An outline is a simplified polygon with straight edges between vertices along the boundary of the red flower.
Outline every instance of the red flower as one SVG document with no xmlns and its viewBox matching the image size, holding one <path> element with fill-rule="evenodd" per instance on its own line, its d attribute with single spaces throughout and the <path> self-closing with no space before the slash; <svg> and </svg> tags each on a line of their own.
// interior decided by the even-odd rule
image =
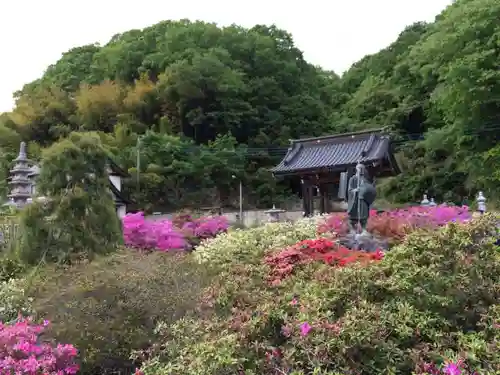
<svg viewBox="0 0 500 375">
<path fill-rule="evenodd" d="M 317 260 L 322 261 L 332 266 L 346 266 L 352 263 L 359 262 L 368 262 L 372 260 L 382 260 L 383 254 L 380 250 L 371 254 L 364 252 L 351 250 L 332 241 L 332 240 L 324 238 L 318 238 L 301 241 L 277 253 L 271 254 L 265 258 L 265 263 L 271 267 L 270 279 L 271 285 L 276 285 L 284 278 L 289 275 L 293 274 L 295 267 Z"/>
<path fill-rule="evenodd" d="M 375 260 L 382 260 L 384 257 L 384 253 L 379 249 L 377 249 L 375 253 L 372 254 L 372 258 Z"/>
</svg>

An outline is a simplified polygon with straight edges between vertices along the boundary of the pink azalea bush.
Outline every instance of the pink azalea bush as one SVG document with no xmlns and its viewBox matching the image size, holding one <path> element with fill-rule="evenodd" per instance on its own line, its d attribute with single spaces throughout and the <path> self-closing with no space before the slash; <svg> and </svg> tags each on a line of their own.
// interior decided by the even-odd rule
<svg viewBox="0 0 500 375">
<path fill-rule="evenodd" d="M 223 216 L 218 216 L 214 217 L 206 217 L 198 219 L 184 225 L 184 229 L 188 227 L 193 231 L 193 235 L 201 239 L 206 239 L 215 237 L 218 234 L 224 232 L 228 229 L 228 223 L 227 219 Z"/>
<path fill-rule="evenodd" d="M 178 223 L 182 227 L 177 227 L 173 221 L 167 219 L 159 220 L 146 220 L 144 213 L 140 212 L 139 213 L 126 215 L 123 219 L 123 228 L 125 244 L 128 246 L 143 250 L 155 250 L 166 251 L 180 249 L 188 249 L 199 243 L 201 240 L 214 237 L 218 234 L 227 230 L 228 226 L 227 219 L 223 216 L 184 220 Z"/>
<path fill-rule="evenodd" d="M 373 233 L 396 241 L 400 241 L 408 234 L 416 229 L 421 228 L 435 229 L 443 226 L 451 222 L 464 222 L 471 219 L 471 214 L 466 206 L 461 207 L 453 206 L 444 206 L 426 207 L 419 206 L 402 209 L 397 209 L 390 211 L 379 213 L 373 209 L 370 213 L 370 218 L 368 222 L 368 230 Z M 328 216 L 324 222 L 319 226 L 318 231 L 320 234 L 331 232 L 341 235 L 346 234 L 348 230 L 346 213 L 338 213 Z"/>
<path fill-rule="evenodd" d="M 166 251 L 174 249 L 182 249 L 186 248 L 187 244 L 182 233 L 174 227 L 170 220 L 157 220 L 159 221 L 146 220 L 143 212 L 132 214 L 128 214 L 123 219 L 123 231 L 125 243 L 128 246 L 143 250 L 156 250 Z"/>
<path fill-rule="evenodd" d="M 14 323 L 8 324 L 0 322 L 0 374 L 14 374 L 37 375 L 39 374 L 54 375 L 77 374 L 79 367 L 76 363 L 77 351 L 75 347 L 71 345 L 60 344 L 54 345 L 42 341 L 40 337 L 46 329 L 50 322 L 45 321 L 43 325 L 36 324 L 29 318 L 20 318 Z"/>
</svg>

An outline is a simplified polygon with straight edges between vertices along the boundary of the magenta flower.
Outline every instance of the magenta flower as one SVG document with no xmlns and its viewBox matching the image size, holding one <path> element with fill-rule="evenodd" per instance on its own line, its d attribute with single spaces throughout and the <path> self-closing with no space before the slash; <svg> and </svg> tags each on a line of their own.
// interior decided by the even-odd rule
<svg viewBox="0 0 500 375">
<path fill-rule="evenodd" d="M 310 326 L 308 322 L 305 322 L 300 325 L 301 335 L 303 336 L 307 336 L 310 331 L 311 331 L 312 327 Z"/>
<path fill-rule="evenodd" d="M 373 217 L 375 221 L 384 222 L 388 225 L 392 226 L 400 231 L 404 228 L 434 228 L 439 227 L 451 222 L 463 223 L 471 219 L 472 216 L 467 206 L 462 207 L 448 206 L 442 205 L 434 207 L 425 207 L 421 206 L 402 209 L 398 209 L 379 214 L 375 211 L 370 211 L 370 217 Z M 345 215 L 331 214 L 327 219 L 319 228 L 320 233 L 328 232 L 341 233 L 347 229 L 345 225 Z"/>
<path fill-rule="evenodd" d="M 75 347 L 71 345 L 60 344 L 54 345 L 52 343 L 43 341 L 41 337 L 49 322 L 48 321 L 41 325 L 36 324 L 29 318 L 20 317 L 15 323 L 0 323 L 0 374 L 27 374 L 68 375 L 77 374 L 79 369 L 76 359 L 78 353 Z"/>
<path fill-rule="evenodd" d="M 214 237 L 218 234 L 226 231 L 228 227 L 228 223 L 226 218 L 222 216 L 216 217 L 207 217 L 184 223 L 182 228 L 176 227 L 173 222 L 167 219 L 159 220 L 152 220 L 144 218 L 144 213 L 140 212 L 135 214 L 127 214 L 123 219 L 123 232 L 126 245 L 141 250 L 154 250 L 165 251 L 185 249 L 190 249 L 190 244 L 185 236 L 194 236 L 201 240 Z"/>
<path fill-rule="evenodd" d="M 454 363 L 448 363 L 443 369 L 444 374 L 451 375 L 461 375 L 462 373 L 462 372 L 458 365 Z"/>
</svg>

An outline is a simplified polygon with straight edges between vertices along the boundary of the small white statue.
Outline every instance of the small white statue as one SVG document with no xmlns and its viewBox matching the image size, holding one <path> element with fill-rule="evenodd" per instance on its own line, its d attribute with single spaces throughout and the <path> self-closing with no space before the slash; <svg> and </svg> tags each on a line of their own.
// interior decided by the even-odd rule
<svg viewBox="0 0 500 375">
<path fill-rule="evenodd" d="M 437 206 L 437 205 L 434 198 L 431 198 L 429 205 L 433 207 L 436 206 Z"/>
</svg>

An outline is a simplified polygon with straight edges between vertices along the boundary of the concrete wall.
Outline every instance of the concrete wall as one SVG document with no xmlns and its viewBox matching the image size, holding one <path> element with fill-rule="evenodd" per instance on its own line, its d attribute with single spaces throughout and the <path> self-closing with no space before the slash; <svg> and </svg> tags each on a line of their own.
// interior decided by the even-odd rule
<svg viewBox="0 0 500 375">
<path fill-rule="evenodd" d="M 254 210 L 250 211 L 243 211 L 243 226 L 248 227 L 261 225 L 268 222 L 270 218 L 268 214 L 265 213 L 266 210 Z M 279 215 L 280 221 L 294 221 L 299 219 L 303 217 L 303 211 L 285 211 Z M 232 224 L 239 224 L 239 212 L 232 212 L 230 213 L 224 213 L 228 220 Z"/>
<path fill-rule="evenodd" d="M 260 225 L 269 222 L 269 215 L 264 212 L 267 210 L 248 210 L 243 212 L 243 226 L 248 227 Z M 280 221 L 295 221 L 303 217 L 303 210 L 289 210 L 291 211 L 286 211 L 280 214 Z M 224 212 L 223 214 L 231 224 L 239 224 L 239 212 Z M 168 213 L 166 214 L 157 214 L 148 216 L 148 219 L 154 220 L 171 219 L 175 214 Z M 339 203 L 334 205 L 333 209 L 340 211 L 344 210 L 347 208 L 345 204 Z"/>
<path fill-rule="evenodd" d="M 245 227 L 249 227 L 263 224 L 269 222 L 269 215 L 264 212 L 267 210 L 252 210 L 248 211 L 243 211 L 243 224 Z M 280 221 L 293 221 L 297 220 L 303 216 L 303 211 L 287 211 L 280 214 Z M 239 212 L 224 212 L 223 214 L 228 220 L 230 224 L 239 224 Z M 171 219 L 176 214 L 155 214 L 147 217 L 148 219 L 153 220 Z"/>
</svg>

